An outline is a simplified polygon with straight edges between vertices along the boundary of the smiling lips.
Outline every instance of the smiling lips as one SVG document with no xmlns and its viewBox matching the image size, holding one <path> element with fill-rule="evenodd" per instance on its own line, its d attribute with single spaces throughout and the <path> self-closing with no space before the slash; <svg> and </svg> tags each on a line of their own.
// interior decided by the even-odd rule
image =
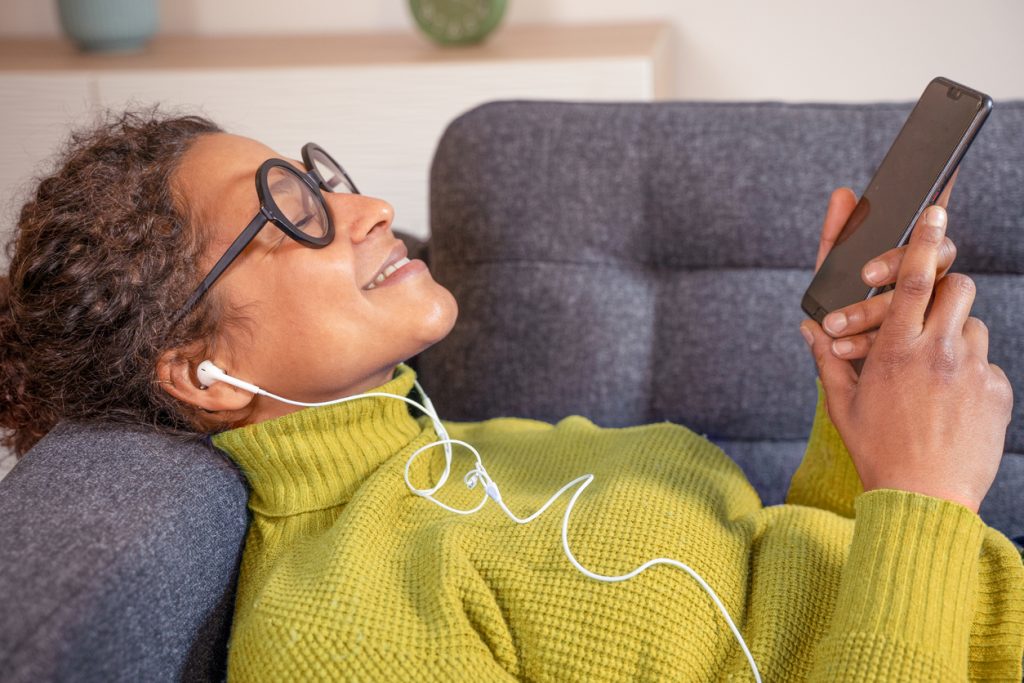
<svg viewBox="0 0 1024 683">
<path fill-rule="evenodd" d="M 367 290 L 375 288 L 379 284 L 383 282 L 392 274 L 403 266 L 409 263 L 411 261 L 407 257 L 403 257 L 392 264 L 387 266 L 372 282 L 365 287 Z"/>
<path fill-rule="evenodd" d="M 372 289 L 383 282 L 395 272 L 410 262 L 407 256 L 408 252 L 404 243 L 399 241 L 391 251 L 381 267 L 376 274 L 364 288 L 366 290 Z"/>
</svg>

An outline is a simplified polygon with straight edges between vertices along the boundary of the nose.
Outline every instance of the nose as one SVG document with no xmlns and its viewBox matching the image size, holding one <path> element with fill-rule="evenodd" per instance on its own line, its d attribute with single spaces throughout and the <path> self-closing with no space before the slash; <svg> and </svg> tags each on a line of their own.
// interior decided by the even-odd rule
<svg viewBox="0 0 1024 683">
<path fill-rule="evenodd" d="M 394 207 L 385 200 L 361 194 L 330 194 L 328 200 L 337 236 L 348 235 L 352 243 L 361 243 L 375 230 L 386 230 L 390 228 L 394 217 Z"/>
</svg>

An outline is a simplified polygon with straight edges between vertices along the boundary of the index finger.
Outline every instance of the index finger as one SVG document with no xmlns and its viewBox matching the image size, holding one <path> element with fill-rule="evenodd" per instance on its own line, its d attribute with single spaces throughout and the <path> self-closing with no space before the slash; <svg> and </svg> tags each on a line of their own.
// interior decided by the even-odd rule
<svg viewBox="0 0 1024 683">
<path fill-rule="evenodd" d="M 911 234 L 896 281 L 895 289 L 889 312 L 880 329 L 880 335 L 888 336 L 893 333 L 905 338 L 915 338 L 921 334 L 927 309 L 931 299 L 935 283 L 937 266 L 945 235 L 946 219 L 945 209 L 938 205 L 932 205 L 925 210 Z"/>
</svg>

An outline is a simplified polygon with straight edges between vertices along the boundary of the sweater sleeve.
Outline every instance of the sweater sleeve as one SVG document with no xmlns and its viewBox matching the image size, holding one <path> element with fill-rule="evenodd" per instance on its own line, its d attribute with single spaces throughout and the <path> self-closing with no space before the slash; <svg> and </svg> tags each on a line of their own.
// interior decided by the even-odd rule
<svg viewBox="0 0 1024 683">
<path fill-rule="evenodd" d="M 827 412 L 825 392 L 820 379 L 816 377 L 817 393 L 817 405 L 810 435 L 803 460 L 793 476 L 785 503 L 821 508 L 849 518 L 854 516 L 854 501 L 864 490 L 847 448 Z"/>
<path fill-rule="evenodd" d="M 1024 640 L 1024 568 L 1007 538 L 987 527 L 975 513 L 956 503 L 907 491 L 880 488 L 861 495 L 855 501 L 855 523 L 848 561 L 844 568 L 830 626 L 817 645 L 809 681 L 925 681 L 1020 680 Z"/>
</svg>

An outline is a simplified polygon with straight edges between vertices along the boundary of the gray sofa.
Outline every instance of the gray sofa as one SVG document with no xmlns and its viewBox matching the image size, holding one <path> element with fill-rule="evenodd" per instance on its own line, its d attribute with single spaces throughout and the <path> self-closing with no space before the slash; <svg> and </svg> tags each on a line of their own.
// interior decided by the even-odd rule
<svg viewBox="0 0 1024 683">
<path fill-rule="evenodd" d="M 909 110 L 909 103 L 868 105 L 786 105 L 771 103 L 583 103 L 512 101 L 484 104 L 453 121 L 440 142 L 431 171 L 431 268 L 460 301 L 460 319 L 449 338 L 414 361 L 443 418 L 468 421 L 506 414 L 553 420 L 575 412 L 607 427 L 669 419 L 708 435 L 741 465 L 767 505 L 780 504 L 805 446 L 815 403 L 814 365 L 798 333 L 800 296 L 810 279 L 829 190 L 845 183 L 860 193 Z M 6 681 L 75 680 L 218 680 L 222 678 L 237 569 L 247 524 L 245 483 L 230 462 L 205 444 L 184 444 L 143 430 L 110 425 L 61 424 L 0 482 L 0 678 Z M 980 512 L 985 521 L 1012 537 L 1024 536 L 1024 400 L 1024 245 L 1024 102 L 998 104 L 963 166 L 950 209 L 950 233 L 960 248 L 955 270 L 970 273 L 979 286 L 974 312 L 991 327 L 991 360 L 1005 369 L 1018 395 L 1000 473 Z"/>
</svg>

